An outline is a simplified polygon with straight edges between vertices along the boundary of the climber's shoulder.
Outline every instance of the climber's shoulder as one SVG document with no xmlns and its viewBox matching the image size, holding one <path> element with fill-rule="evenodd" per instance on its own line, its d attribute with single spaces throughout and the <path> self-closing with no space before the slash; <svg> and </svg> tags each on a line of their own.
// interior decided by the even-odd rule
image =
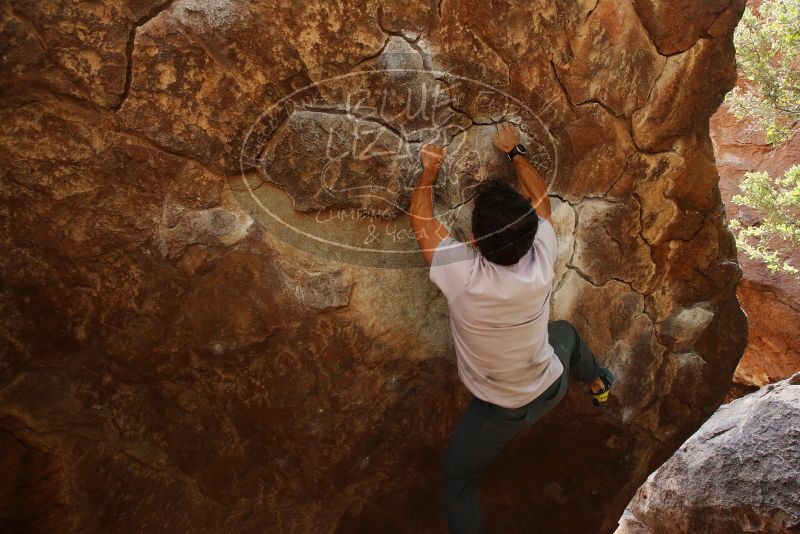
<svg viewBox="0 0 800 534">
<path fill-rule="evenodd" d="M 429 272 L 430 279 L 447 295 L 450 290 L 455 290 L 463 285 L 468 276 L 478 252 L 471 246 L 466 243 L 461 242 L 448 235 L 440 242 L 434 251 L 433 257 Z"/>
<path fill-rule="evenodd" d="M 475 259 L 477 252 L 473 247 L 466 243 L 459 241 L 451 236 L 447 236 L 439 243 L 434 251 L 431 268 L 438 267 L 446 267 L 456 263 Z"/>
<path fill-rule="evenodd" d="M 539 217 L 538 226 L 534 241 L 534 247 L 538 255 L 543 255 L 551 265 L 555 264 L 557 253 L 557 239 L 554 227 L 551 222 L 547 219 Z"/>
</svg>

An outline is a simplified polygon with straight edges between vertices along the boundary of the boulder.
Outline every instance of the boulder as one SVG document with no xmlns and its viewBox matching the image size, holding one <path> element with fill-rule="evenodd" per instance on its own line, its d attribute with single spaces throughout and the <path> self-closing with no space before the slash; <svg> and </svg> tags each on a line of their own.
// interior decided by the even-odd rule
<svg viewBox="0 0 800 534">
<path fill-rule="evenodd" d="M 3 3 L 0 97 L 0 314 L 0 496 L 0 530 L 63 532 L 440 532 L 445 528 L 441 499 L 441 455 L 469 396 L 457 378 L 446 302 L 429 277 L 406 216 L 424 142 L 447 145 L 448 157 L 434 192 L 436 214 L 457 238 L 469 240 L 471 202 L 477 185 L 493 175 L 515 185 L 510 163 L 490 142 L 498 121 L 517 123 L 534 162 L 551 189 L 559 246 L 552 318 L 572 321 L 619 380 L 609 407 L 597 411 L 576 386 L 557 410 L 510 444 L 484 476 L 486 522 L 497 532 L 609 532 L 637 487 L 720 405 L 746 341 L 746 321 L 734 293 L 740 274 L 733 240 L 723 215 L 707 120 L 735 78 L 732 32 L 740 2 L 708 6 L 701 0 L 681 1 L 681 15 L 703 13 L 703 24 L 681 26 L 665 14 L 666 4 L 643 10 L 641 2 L 580 1 L 440 2 L 354 0 L 340 3 L 209 0 Z M 682 50 L 665 58 L 662 40 Z"/>
<path fill-rule="evenodd" d="M 779 534 L 796 531 L 800 526 L 800 384 L 800 372 L 790 378 L 764 387 L 757 391 L 723 406 L 663 465 L 648 477 L 629 504 L 617 530 L 616 534 L 661 534 L 695 532 L 714 534 L 750 533 Z"/>
</svg>

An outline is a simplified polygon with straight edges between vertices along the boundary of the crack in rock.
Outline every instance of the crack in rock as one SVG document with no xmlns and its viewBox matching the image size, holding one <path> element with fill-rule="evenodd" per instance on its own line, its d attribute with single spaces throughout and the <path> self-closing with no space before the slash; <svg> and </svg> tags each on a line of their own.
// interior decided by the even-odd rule
<svg viewBox="0 0 800 534">
<path fill-rule="evenodd" d="M 147 13 L 135 22 L 130 31 L 125 52 L 126 62 L 126 70 L 124 87 L 118 103 L 112 108 L 116 111 L 119 111 L 127 99 L 130 92 L 132 81 L 133 57 L 136 35 L 140 27 L 144 26 L 151 20 L 170 8 L 177 0 L 168 0 L 162 4 L 155 6 Z"/>
</svg>

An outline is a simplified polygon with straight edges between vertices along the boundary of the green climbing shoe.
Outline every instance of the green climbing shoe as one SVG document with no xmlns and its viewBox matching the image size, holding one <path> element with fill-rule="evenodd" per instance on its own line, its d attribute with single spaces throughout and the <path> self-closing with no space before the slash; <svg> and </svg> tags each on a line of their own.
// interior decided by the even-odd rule
<svg viewBox="0 0 800 534">
<path fill-rule="evenodd" d="M 608 368 L 602 367 L 599 370 L 599 376 L 604 384 L 604 388 L 600 391 L 596 393 L 590 392 L 594 405 L 599 407 L 608 400 L 610 390 L 613 383 L 613 376 L 611 372 Z"/>
</svg>

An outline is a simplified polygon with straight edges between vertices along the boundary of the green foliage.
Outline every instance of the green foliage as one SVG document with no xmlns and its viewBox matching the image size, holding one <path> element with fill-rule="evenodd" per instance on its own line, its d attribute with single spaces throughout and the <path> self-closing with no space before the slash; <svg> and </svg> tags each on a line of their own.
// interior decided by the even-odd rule
<svg viewBox="0 0 800 534">
<path fill-rule="evenodd" d="M 727 97 L 728 106 L 737 118 L 750 120 L 755 128 L 764 132 L 768 143 L 779 144 L 789 139 L 800 118 L 800 0 L 764 0 L 759 7 L 757 16 L 748 6 L 734 35 L 738 67 L 741 75 L 749 81 L 745 89 L 735 88 Z"/>
<path fill-rule="evenodd" d="M 787 171 L 783 178 L 773 178 L 765 172 L 749 172 L 740 185 L 741 195 L 733 196 L 733 202 L 738 205 L 753 208 L 763 216 L 762 223 L 744 228 L 738 220 L 731 221 L 731 225 L 737 235 L 737 246 L 752 258 L 763 261 L 772 272 L 784 272 L 798 277 L 798 269 L 790 263 L 786 257 L 788 253 L 800 247 L 800 165 L 795 165 Z"/>
</svg>

